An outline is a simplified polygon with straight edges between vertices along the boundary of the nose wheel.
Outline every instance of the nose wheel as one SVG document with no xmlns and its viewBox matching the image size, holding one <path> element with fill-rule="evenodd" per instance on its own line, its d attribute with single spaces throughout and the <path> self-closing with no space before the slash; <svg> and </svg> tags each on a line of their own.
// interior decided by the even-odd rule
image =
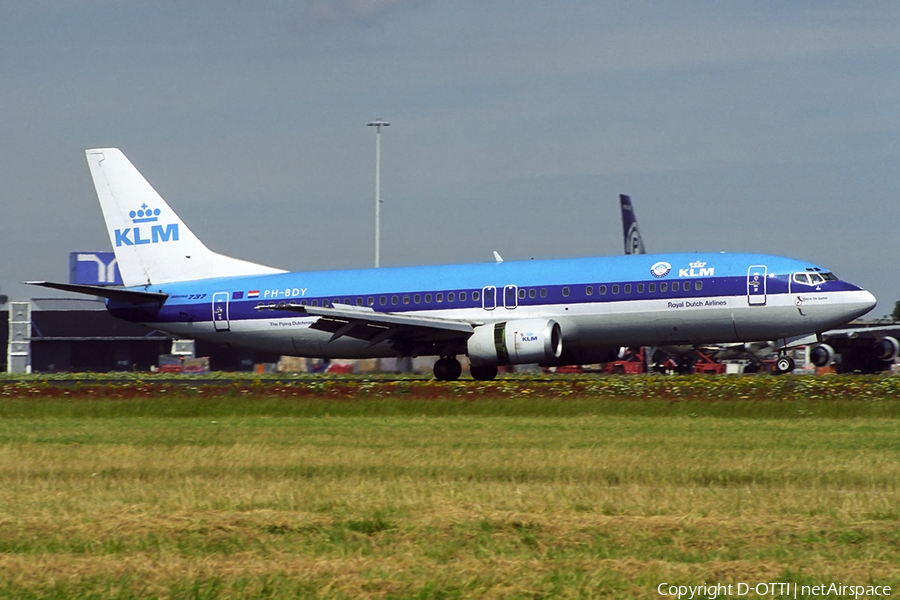
<svg viewBox="0 0 900 600">
<path fill-rule="evenodd" d="M 460 362 L 454 357 L 443 357 L 434 363 L 433 372 L 436 380 L 441 381 L 455 381 L 460 377 L 462 370 Z"/>
</svg>

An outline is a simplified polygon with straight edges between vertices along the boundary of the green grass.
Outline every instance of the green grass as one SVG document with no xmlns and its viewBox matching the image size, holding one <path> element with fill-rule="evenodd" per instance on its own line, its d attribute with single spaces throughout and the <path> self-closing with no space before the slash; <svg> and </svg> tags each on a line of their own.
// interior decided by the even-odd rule
<svg viewBox="0 0 900 600">
<path fill-rule="evenodd" d="M 158 397 L 10 397 L 0 402 L 0 598 L 559 598 L 656 597 L 656 585 L 778 581 L 900 585 L 900 400 L 884 398 L 753 400 L 635 400 L 584 396 L 508 398 L 361 397 L 332 400 L 259 393 L 186 394 L 171 390 Z"/>
</svg>

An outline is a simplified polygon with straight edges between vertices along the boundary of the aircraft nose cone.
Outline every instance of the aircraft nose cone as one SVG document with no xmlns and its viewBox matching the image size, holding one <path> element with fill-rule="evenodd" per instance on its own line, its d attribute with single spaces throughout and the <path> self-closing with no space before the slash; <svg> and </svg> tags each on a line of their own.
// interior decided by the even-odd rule
<svg viewBox="0 0 900 600">
<path fill-rule="evenodd" d="M 856 318 L 865 314 L 872 310 L 876 306 L 877 300 L 873 294 L 865 290 L 860 290 L 854 294 L 852 298 L 845 302 L 845 307 L 854 315 L 853 318 Z"/>
</svg>

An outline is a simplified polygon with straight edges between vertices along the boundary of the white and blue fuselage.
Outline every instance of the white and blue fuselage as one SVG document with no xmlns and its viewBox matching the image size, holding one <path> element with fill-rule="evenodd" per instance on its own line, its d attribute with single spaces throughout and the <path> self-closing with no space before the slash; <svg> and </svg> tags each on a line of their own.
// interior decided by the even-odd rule
<svg viewBox="0 0 900 600">
<path fill-rule="evenodd" d="M 318 272 L 216 278 L 141 288 L 169 294 L 162 306 L 141 306 L 109 300 L 109 310 L 115 315 L 182 336 L 302 356 L 329 358 L 357 358 L 395 356 L 399 350 L 387 340 L 373 346 L 367 340 L 344 336 L 332 340 L 333 333 L 309 328 L 320 317 L 282 310 L 289 305 L 330 308 L 336 305 L 416 317 L 432 317 L 478 324 L 549 318 L 559 323 L 568 360 L 586 359 L 622 346 L 695 344 L 785 339 L 834 328 L 872 309 L 872 294 L 838 279 L 816 265 L 783 257 L 749 254 L 671 254 Z M 435 352 L 448 355 L 465 353 L 464 345 Z M 432 343 L 419 353 L 431 353 Z"/>
</svg>

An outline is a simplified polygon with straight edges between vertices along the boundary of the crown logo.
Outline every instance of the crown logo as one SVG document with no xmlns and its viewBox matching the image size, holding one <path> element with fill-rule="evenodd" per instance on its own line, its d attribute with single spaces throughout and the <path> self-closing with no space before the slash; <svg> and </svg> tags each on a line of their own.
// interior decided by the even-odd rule
<svg viewBox="0 0 900 600">
<path fill-rule="evenodd" d="M 706 263 L 698 260 L 699 261 L 692 262 L 689 264 L 690 268 L 695 269 L 697 269 L 705 267 Z"/>
<path fill-rule="evenodd" d="M 154 209 L 150 209 L 146 203 L 144 203 L 137 212 L 133 210 L 128 213 L 134 223 L 156 222 L 161 212 L 158 208 Z"/>
</svg>

